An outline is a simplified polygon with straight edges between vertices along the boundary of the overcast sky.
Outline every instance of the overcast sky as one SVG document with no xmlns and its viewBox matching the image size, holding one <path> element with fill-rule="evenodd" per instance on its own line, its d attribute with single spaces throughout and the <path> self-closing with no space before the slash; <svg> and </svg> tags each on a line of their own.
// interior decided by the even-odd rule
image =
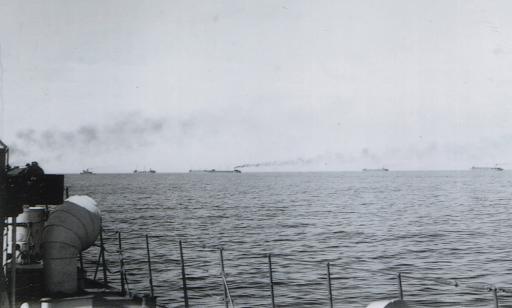
<svg viewBox="0 0 512 308">
<path fill-rule="evenodd" d="M 184 171 L 202 168 L 224 169 L 247 163 L 263 163 L 262 167 L 245 169 L 249 171 L 278 170 L 353 170 L 382 167 L 398 170 L 431 169 L 467 169 L 474 165 L 500 165 L 512 169 L 512 2 L 508 1 L 206 1 L 111 1 L 99 0 L 77 1 L 0 1 L 1 95 L 2 100 L 0 137 L 12 147 L 11 161 L 15 163 L 38 160 L 48 172 L 76 172 L 88 167 L 100 172 L 129 172 L 136 168 L 153 168 L 159 171 Z"/>
</svg>

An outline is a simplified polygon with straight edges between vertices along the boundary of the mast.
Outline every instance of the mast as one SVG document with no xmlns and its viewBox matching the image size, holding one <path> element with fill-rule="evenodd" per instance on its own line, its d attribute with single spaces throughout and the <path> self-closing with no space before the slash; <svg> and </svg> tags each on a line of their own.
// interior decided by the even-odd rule
<svg viewBox="0 0 512 308">
<path fill-rule="evenodd" d="M 0 140 L 0 247 L 2 250 L 0 254 L 0 307 L 9 307 L 9 299 L 7 291 L 7 281 L 4 270 L 3 250 L 4 244 L 4 232 L 5 222 L 7 215 L 7 177 L 6 170 L 8 162 L 8 154 L 9 150 L 7 146 Z"/>
</svg>

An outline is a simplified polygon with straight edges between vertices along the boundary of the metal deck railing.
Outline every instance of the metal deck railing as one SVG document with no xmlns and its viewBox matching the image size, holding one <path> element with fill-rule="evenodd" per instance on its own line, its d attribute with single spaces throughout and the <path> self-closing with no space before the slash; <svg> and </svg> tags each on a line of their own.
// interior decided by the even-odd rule
<svg viewBox="0 0 512 308">
<path fill-rule="evenodd" d="M 435 277 L 383 270 L 364 268 L 356 265 L 348 266 L 341 258 L 324 262 L 312 260 L 305 260 L 282 254 L 273 254 L 269 253 L 243 257 L 249 259 L 266 259 L 268 270 L 267 281 L 272 308 L 276 307 L 277 299 L 274 290 L 275 284 L 273 275 L 275 271 L 273 259 L 284 260 L 291 263 L 311 266 L 325 269 L 325 275 L 327 296 L 326 300 L 331 308 L 335 306 L 336 299 L 333 292 L 333 283 L 341 278 L 332 275 L 332 271 L 337 269 L 359 271 L 380 275 L 393 276 L 396 281 L 397 290 L 395 294 L 397 298 L 404 299 L 404 291 L 403 281 L 412 281 L 449 287 L 484 294 L 489 294 L 489 300 L 495 308 L 500 308 L 500 299 L 512 293 L 512 288 L 506 288 L 486 283 L 462 283 L 460 279 Z M 93 279 L 98 279 L 99 267 L 102 267 L 103 276 L 102 280 L 105 284 L 114 280 L 107 275 L 120 275 L 116 282 L 120 284 L 122 294 L 131 294 L 127 271 L 123 249 L 121 233 L 113 230 L 106 231 L 102 229 L 102 233 L 99 239 L 99 255 L 93 263 L 95 267 Z M 236 301 L 230 288 L 229 280 L 225 268 L 224 252 L 226 251 L 223 247 L 213 246 L 208 247 L 203 246 L 195 248 L 213 252 L 217 251 L 219 255 L 219 278 L 223 293 L 222 303 L 226 308 L 235 307 Z M 188 282 L 186 257 L 184 251 L 184 243 L 179 239 L 176 243 L 179 250 L 179 258 L 178 262 L 180 266 L 182 287 L 180 289 L 183 293 L 183 304 L 186 308 L 191 307 Z M 147 274 L 151 297 L 155 297 L 151 261 L 150 236 L 145 234 L 148 270 Z M 118 255 L 117 261 L 119 270 L 110 270 L 111 262 L 107 261 L 105 257 L 107 253 Z M 106 250 L 104 241 L 105 237 L 111 241 L 117 240 L 117 249 L 113 251 Z M 108 232 L 110 236 L 104 236 L 104 232 Z M 237 250 L 229 250 L 232 252 Z"/>
</svg>

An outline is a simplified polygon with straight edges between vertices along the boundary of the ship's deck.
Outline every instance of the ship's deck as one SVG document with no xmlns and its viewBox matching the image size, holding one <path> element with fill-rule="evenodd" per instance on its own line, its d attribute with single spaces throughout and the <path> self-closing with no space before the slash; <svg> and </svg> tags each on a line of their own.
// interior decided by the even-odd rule
<svg viewBox="0 0 512 308">
<path fill-rule="evenodd" d="M 41 303 L 48 303 L 50 307 L 54 308 L 93 307 L 102 307 L 100 308 L 115 307 L 125 308 L 132 307 L 156 307 L 156 300 L 148 295 L 141 296 L 137 295 L 124 294 L 118 289 L 98 281 L 86 278 L 80 280 L 81 287 L 79 292 L 73 296 L 65 295 L 60 295 L 48 296 L 44 291 L 42 268 L 40 264 L 17 266 L 16 295 L 17 306 L 27 302 L 30 308 L 41 307 Z"/>
</svg>

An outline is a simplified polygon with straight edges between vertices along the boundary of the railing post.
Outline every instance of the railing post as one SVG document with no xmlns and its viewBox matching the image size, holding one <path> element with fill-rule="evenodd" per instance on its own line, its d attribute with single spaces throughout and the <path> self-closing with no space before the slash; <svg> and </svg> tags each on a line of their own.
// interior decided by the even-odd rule
<svg viewBox="0 0 512 308">
<path fill-rule="evenodd" d="M 102 255 L 102 252 L 100 248 L 100 254 L 99 252 L 98 258 L 96 264 L 95 271 L 93 276 L 93 280 L 96 280 L 99 268 Z"/>
<path fill-rule="evenodd" d="M 402 284 L 401 273 L 398 273 L 397 277 L 398 279 L 399 293 L 399 297 L 402 301 L 403 299 L 403 291 Z"/>
<path fill-rule="evenodd" d="M 227 293 L 227 289 L 224 283 L 225 273 L 224 261 L 223 254 L 223 250 L 222 246 L 219 250 L 220 255 L 221 267 L 221 274 L 223 278 L 224 299 L 225 307 L 227 308 L 229 307 L 228 302 Z"/>
<path fill-rule="evenodd" d="M 124 269 L 124 259 L 122 253 L 122 246 L 121 233 L 119 230 L 118 235 L 118 245 L 120 260 L 120 270 L 121 288 L 121 292 L 123 296 L 126 294 L 125 284 Z"/>
<path fill-rule="evenodd" d="M 327 269 L 328 287 L 330 308 L 333 308 L 333 301 L 332 290 L 331 277 L 330 268 L 330 264 L 331 263 L 327 262 Z"/>
<path fill-rule="evenodd" d="M 102 264 L 103 276 L 103 282 L 105 286 L 108 284 L 107 271 L 106 263 L 105 258 L 105 252 L 103 234 L 103 228 L 101 224 L 100 231 L 100 246 L 101 244 L 100 251 Z"/>
<path fill-rule="evenodd" d="M 494 306 L 495 308 L 499 308 L 499 303 L 497 291 L 497 290 L 496 286 L 492 291 L 493 291 L 494 302 Z"/>
<path fill-rule="evenodd" d="M 188 295 L 187 289 L 186 276 L 183 251 L 182 245 L 182 241 L 180 239 L 179 244 L 180 256 L 181 264 L 182 280 L 183 286 L 184 300 L 185 308 L 189 308 Z"/>
<path fill-rule="evenodd" d="M 271 255 L 269 252 L 268 257 L 269 273 L 270 285 L 272 304 L 272 308 L 275 308 L 275 299 L 274 292 L 273 277 L 272 264 Z"/>
<path fill-rule="evenodd" d="M 149 238 L 147 234 L 146 235 L 146 242 L 147 258 L 149 274 L 149 281 L 150 285 L 151 297 L 154 297 L 154 291 L 152 274 L 152 270 L 150 253 L 149 244 Z"/>
<path fill-rule="evenodd" d="M 11 229 L 11 264 L 11 306 L 14 308 L 16 307 L 16 252 L 16 242 L 17 238 L 16 234 L 17 230 L 17 222 L 16 217 L 12 217 L 11 220 L 12 224 Z"/>
</svg>

